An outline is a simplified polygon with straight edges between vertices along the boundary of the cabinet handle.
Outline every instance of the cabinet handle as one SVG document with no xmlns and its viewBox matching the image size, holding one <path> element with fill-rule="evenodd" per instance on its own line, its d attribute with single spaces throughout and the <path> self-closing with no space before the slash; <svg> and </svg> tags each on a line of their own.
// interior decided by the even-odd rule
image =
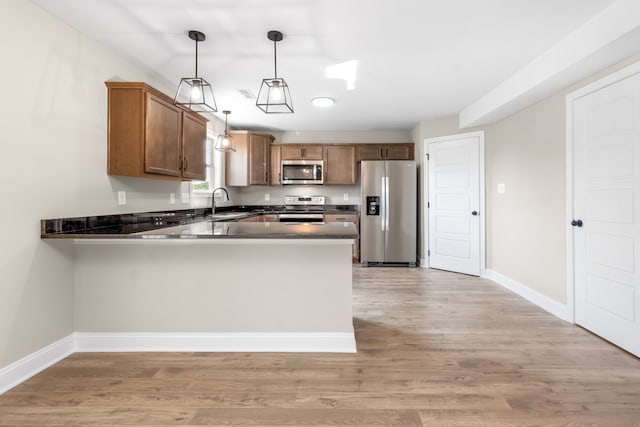
<svg viewBox="0 0 640 427">
<path fill-rule="evenodd" d="M 180 171 L 184 170 L 184 161 L 182 157 L 179 157 L 179 169 Z"/>
<path fill-rule="evenodd" d="M 380 148 L 380 158 L 384 158 L 383 149 L 384 148 Z"/>
<path fill-rule="evenodd" d="M 301 148 L 301 156 L 303 159 L 306 155 L 306 150 L 305 148 Z"/>
</svg>

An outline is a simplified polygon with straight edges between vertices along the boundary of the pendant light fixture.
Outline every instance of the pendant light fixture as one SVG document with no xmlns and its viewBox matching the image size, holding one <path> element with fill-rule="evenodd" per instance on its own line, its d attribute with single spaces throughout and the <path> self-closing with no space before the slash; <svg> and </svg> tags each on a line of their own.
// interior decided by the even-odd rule
<svg viewBox="0 0 640 427">
<path fill-rule="evenodd" d="M 217 112 L 217 108 L 213 92 L 212 87 L 204 78 L 198 77 L 198 43 L 205 40 L 205 34 L 199 31 L 193 30 L 188 32 L 188 37 L 195 41 L 196 46 L 195 53 L 195 77 L 182 78 L 174 99 L 174 104 L 185 107 L 192 111 L 210 113 Z"/>
<path fill-rule="evenodd" d="M 219 151 L 227 152 L 232 151 L 236 151 L 235 142 L 232 136 L 228 132 L 228 115 L 232 112 L 228 110 L 224 110 L 222 114 L 225 114 L 225 130 L 223 135 L 219 135 L 216 139 L 215 145 L 215 149 Z"/>
<path fill-rule="evenodd" d="M 267 34 L 268 39 L 274 42 L 274 78 L 263 79 L 256 102 L 256 106 L 268 114 L 273 113 L 294 113 L 291 97 L 288 86 L 284 79 L 277 77 L 277 65 L 276 44 L 283 39 L 283 34 L 279 31 L 269 31 Z"/>
</svg>

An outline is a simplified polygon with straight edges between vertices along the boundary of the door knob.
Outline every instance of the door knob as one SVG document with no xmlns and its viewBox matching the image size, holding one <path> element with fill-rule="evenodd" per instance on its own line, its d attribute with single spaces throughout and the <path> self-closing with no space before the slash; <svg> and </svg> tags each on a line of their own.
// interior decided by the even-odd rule
<svg viewBox="0 0 640 427">
<path fill-rule="evenodd" d="M 470 213 L 474 216 L 477 216 L 478 214 L 478 212 L 476 211 L 472 211 L 472 213 Z"/>
<path fill-rule="evenodd" d="M 579 219 L 577 220 L 573 220 L 571 221 L 571 225 L 575 227 L 582 227 L 583 225 L 583 221 Z"/>
</svg>

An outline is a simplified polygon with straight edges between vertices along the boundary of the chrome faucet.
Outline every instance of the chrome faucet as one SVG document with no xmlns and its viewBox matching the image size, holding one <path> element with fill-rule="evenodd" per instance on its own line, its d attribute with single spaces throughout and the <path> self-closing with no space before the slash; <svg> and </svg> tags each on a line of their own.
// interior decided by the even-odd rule
<svg viewBox="0 0 640 427">
<path fill-rule="evenodd" d="M 223 187 L 218 187 L 212 191 L 212 200 L 211 215 L 215 215 L 215 194 L 217 190 L 222 190 L 225 194 L 226 195 L 224 200 L 229 202 L 230 198 L 228 191 Z"/>
</svg>

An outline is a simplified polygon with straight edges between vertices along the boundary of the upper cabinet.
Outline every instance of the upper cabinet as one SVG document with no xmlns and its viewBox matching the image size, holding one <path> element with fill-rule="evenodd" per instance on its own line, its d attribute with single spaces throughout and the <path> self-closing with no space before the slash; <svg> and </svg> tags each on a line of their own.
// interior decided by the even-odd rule
<svg viewBox="0 0 640 427">
<path fill-rule="evenodd" d="M 188 114 L 183 112 L 182 127 L 182 177 L 194 180 L 206 180 L 206 143 L 205 145 L 207 131 L 206 122 L 202 122 L 194 114 Z"/>
<path fill-rule="evenodd" d="M 281 178 L 281 146 L 277 144 L 270 144 L 270 167 L 271 171 L 269 179 L 269 185 L 274 186 L 278 186 L 282 185 Z"/>
<path fill-rule="evenodd" d="M 352 145 L 324 145 L 324 184 L 329 184 L 351 185 L 356 184 L 356 148 Z"/>
<path fill-rule="evenodd" d="M 171 98 L 144 83 L 132 82 L 105 82 L 108 89 L 108 147 L 107 174 L 173 180 L 206 180 L 205 162 L 206 119 L 195 113 L 186 111 L 174 105 Z"/>
<path fill-rule="evenodd" d="M 257 132 L 245 131 L 229 131 L 235 140 L 236 152 L 225 152 L 225 183 L 229 186 L 269 185 L 270 166 L 271 154 L 270 145 L 274 138 L 272 135 Z"/>
<path fill-rule="evenodd" d="M 323 145 L 317 145 L 305 144 L 301 145 L 287 144 L 283 144 L 281 147 L 281 160 L 323 160 Z"/>
<path fill-rule="evenodd" d="M 357 144 L 357 161 L 368 160 L 414 160 L 414 143 L 398 143 L 396 144 Z"/>
</svg>

